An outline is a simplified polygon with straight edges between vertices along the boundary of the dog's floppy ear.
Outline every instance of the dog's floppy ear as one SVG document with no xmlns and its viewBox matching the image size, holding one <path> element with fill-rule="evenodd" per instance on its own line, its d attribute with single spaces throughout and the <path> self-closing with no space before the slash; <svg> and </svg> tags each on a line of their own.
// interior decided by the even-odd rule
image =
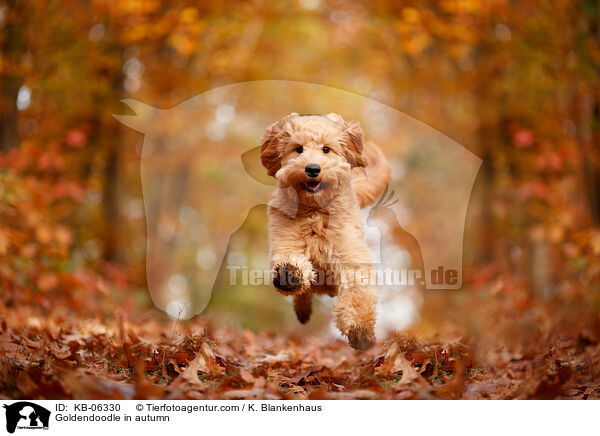
<svg viewBox="0 0 600 436">
<path fill-rule="evenodd" d="M 282 157 L 282 153 L 281 140 L 290 135 L 285 129 L 285 125 L 290 117 L 297 115 L 296 113 L 292 113 L 269 126 L 264 133 L 260 141 L 261 153 L 261 160 L 262 164 L 267 170 L 268 176 L 274 176 L 281 166 L 280 162 Z"/>
<path fill-rule="evenodd" d="M 346 126 L 345 130 L 349 140 L 346 141 L 346 147 L 347 155 L 346 157 L 352 168 L 357 167 L 364 167 L 366 163 L 365 158 L 362 153 L 363 149 L 364 134 L 362 129 L 357 121 L 346 122 Z"/>
<path fill-rule="evenodd" d="M 352 168 L 359 167 L 363 167 L 367 164 L 365 157 L 362 155 L 363 149 L 364 134 L 362 129 L 357 121 L 346 122 L 340 115 L 334 113 L 330 113 L 325 116 L 341 125 L 346 135 L 346 137 L 343 142 L 345 156 Z"/>
</svg>

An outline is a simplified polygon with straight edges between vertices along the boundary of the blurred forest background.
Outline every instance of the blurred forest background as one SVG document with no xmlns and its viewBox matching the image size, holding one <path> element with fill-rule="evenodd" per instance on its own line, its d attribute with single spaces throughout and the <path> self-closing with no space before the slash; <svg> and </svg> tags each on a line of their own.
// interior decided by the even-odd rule
<svg viewBox="0 0 600 436">
<path fill-rule="evenodd" d="M 483 159 L 470 203 L 465 231 L 463 289 L 459 291 L 425 291 L 420 322 L 412 328 L 415 335 L 491 339 L 496 350 L 513 347 L 510 356 L 526 355 L 532 344 L 551 332 L 568 335 L 587 345 L 600 342 L 600 4 L 593 0 L 547 2 L 540 0 L 343 1 L 330 0 L 264 1 L 50 0 L 46 1 L 6 0 L 0 4 L 0 301 L 3 322 L 20 324 L 19 317 L 84 316 L 100 319 L 169 320 L 149 299 L 146 280 L 146 226 L 141 188 L 140 159 L 143 136 L 117 122 L 111 114 L 133 114 L 120 100 L 128 97 L 167 109 L 210 89 L 237 82 L 273 79 L 316 83 L 366 96 L 406 113 L 445 134 Z M 266 314 L 252 309 L 243 325 L 258 330 L 268 328 Z M 290 309 L 264 300 L 265 311 L 295 323 Z M 227 300 L 211 312 L 216 319 L 227 311 Z M 595 380 L 600 365 L 590 373 Z"/>
</svg>

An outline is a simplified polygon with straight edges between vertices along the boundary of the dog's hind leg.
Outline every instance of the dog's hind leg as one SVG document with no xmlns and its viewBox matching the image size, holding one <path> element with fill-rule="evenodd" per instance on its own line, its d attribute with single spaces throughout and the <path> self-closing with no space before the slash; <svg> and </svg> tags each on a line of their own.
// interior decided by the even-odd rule
<svg viewBox="0 0 600 436">
<path fill-rule="evenodd" d="M 300 323 L 305 324 L 310 318 L 312 311 L 312 295 L 309 293 L 305 293 L 303 294 L 298 294 L 294 295 L 294 309 L 298 319 Z"/>
<path fill-rule="evenodd" d="M 345 278 L 338 288 L 338 296 L 333 309 L 336 324 L 339 329 L 348 339 L 349 345 L 358 350 L 364 350 L 371 347 L 375 342 L 375 336 L 374 331 L 376 316 L 377 293 L 374 287 L 364 282 L 360 277 L 364 277 L 368 279 L 368 268 L 360 267 L 356 268 L 346 265 L 342 274 Z"/>
<path fill-rule="evenodd" d="M 375 290 L 371 288 L 356 288 L 343 291 L 337 298 L 333 310 L 337 326 L 340 330 L 348 339 L 349 345 L 358 350 L 364 350 L 370 348 L 375 342 L 374 326 L 375 326 L 377 296 Z"/>
</svg>

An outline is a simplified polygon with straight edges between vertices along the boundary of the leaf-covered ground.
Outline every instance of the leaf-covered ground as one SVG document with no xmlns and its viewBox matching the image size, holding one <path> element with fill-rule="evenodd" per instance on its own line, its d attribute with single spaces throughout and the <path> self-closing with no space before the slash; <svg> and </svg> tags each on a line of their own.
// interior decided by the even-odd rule
<svg viewBox="0 0 600 436">
<path fill-rule="evenodd" d="M 407 334 L 383 340 L 368 352 L 356 352 L 341 340 L 329 340 L 314 336 L 304 337 L 285 336 L 267 332 L 257 334 L 212 328 L 200 322 L 186 323 L 148 321 L 132 324 L 123 313 L 108 321 L 65 313 L 40 316 L 39 312 L 22 308 L 18 312 L 2 305 L 0 344 L 0 397 L 27 399 L 140 399 L 145 398 L 194 399 L 460 399 L 564 398 L 595 399 L 600 398 L 600 329 L 587 327 L 570 334 L 549 330 L 529 337 L 527 346 L 517 351 L 503 344 L 464 339 L 424 342 Z"/>
</svg>

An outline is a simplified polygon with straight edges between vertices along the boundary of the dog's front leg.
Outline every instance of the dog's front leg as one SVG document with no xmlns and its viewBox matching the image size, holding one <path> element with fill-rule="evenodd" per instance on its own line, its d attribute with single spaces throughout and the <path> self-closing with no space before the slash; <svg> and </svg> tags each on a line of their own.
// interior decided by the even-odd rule
<svg viewBox="0 0 600 436">
<path fill-rule="evenodd" d="M 287 295 L 291 293 L 304 293 L 308 291 L 315 276 L 314 268 L 307 255 L 306 250 L 306 243 L 292 221 L 276 213 L 270 214 L 270 241 L 272 276 L 273 285 L 281 292 Z"/>
<path fill-rule="evenodd" d="M 333 311 L 337 327 L 348 339 L 349 345 L 358 350 L 364 350 L 371 347 L 375 342 L 375 335 L 374 330 L 376 318 L 376 312 L 377 294 L 375 288 L 369 285 L 369 277 L 370 271 L 368 267 L 345 265 L 341 273 L 341 282 L 338 287 L 338 296 Z"/>
</svg>

